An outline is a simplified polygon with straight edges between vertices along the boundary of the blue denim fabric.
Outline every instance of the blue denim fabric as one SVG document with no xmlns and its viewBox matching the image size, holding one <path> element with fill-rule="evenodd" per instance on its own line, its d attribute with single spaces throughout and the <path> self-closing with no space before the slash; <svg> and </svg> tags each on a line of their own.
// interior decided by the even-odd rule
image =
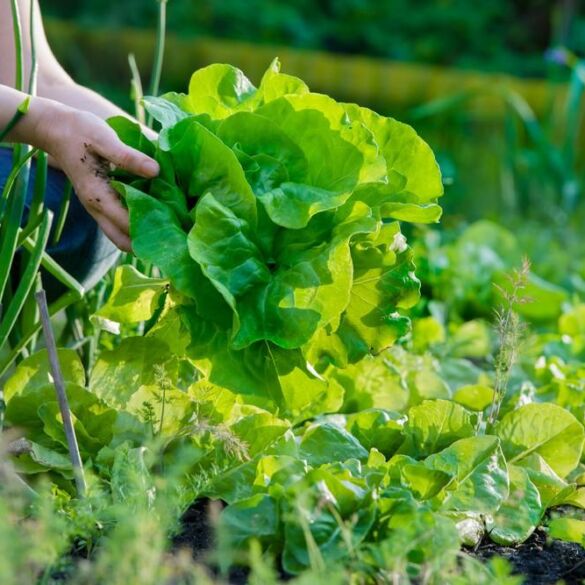
<svg viewBox="0 0 585 585">
<path fill-rule="evenodd" d="M 85 210 L 73 193 L 61 238 L 56 245 L 50 245 L 47 251 L 52 258 L 75 278 L 87 289 L 92 288 L 114 264 L 119 256 L 119 252 L 98 227 L 97 223 Z M 57 217 L 67 182 L 65 175 L 56 169 L 49 168 L 45 196 L 45 204 Z M 0 147 L 0 191 L 4 186 L 12 167 L 12 152 L 10 148 Z M 43 283 L 49 297 L 54 299 L 66 289 L 51 276 L 43 271 Z M 28 215 L 29 206 L 32 199 L 34 182 L 36 171 L 36 161 L 32 161 L 24 221 Z M 19 270 L 13 273 L 14 278 L 18 278 Z"/>
</svg>

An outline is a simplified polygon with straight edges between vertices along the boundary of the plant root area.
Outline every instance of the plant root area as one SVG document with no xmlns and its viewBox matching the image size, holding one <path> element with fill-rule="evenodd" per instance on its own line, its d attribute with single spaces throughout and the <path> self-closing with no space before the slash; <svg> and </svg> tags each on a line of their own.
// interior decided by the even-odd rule
<svg viewBox="0 0 585 585">
<path fill-rule="evenodd" d="M 537 529 L 528 540 L 518 546 L 502 546 L 494 543 L 485 537 L 477 548 L 468 552 L 480 560 L 487 560 L 496 555 L 506 559 L 511 563 L 515 573 L 524 576 L 524 585 L 549 585 L 556 584 L 561 581 L 568 585 L 581 585 L 585 580 L 585 549 L 579 544 L 550 539 L 543 530 Z"/>
<path fill-rule="evenodd" d="M 496 544 L 486 538 L 474 549 L 467 549 L 466 552 L 480 560 L 486 561 L 496 555 L 507 559 L 511 564 L 516 574 L 524 576 L 524 585 L 553 585 L 561 581 L 568 585 L 580 585 L 585 582 L 585 548 L 578 544 L 549 539 L 543 530 L 537 529 L 527 541 L 517 546 L 504 546 Z M 210 520 L 210 502 L 206 500 L 198 500 L 184 514 L 180 530 L 173 539 L 173 548 L 178 549 L 183 548 L 191 550 L 195 558 L 202 561 L 209 560 L 204 557 L 214 548 L 213 529 Z M 229 584 L 238 585 L 247 583 L 248 572 L 244 569 L 233 569 L 229 576 Z"/>
</svg>

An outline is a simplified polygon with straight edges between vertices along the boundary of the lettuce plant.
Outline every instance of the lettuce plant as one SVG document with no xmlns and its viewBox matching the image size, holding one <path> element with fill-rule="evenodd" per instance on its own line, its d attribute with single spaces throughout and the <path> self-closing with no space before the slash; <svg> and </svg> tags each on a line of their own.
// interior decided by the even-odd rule
<svg viewBox="0 0 585 585">
<path fill-rule="evenodd" d="M 162 126 L 158 143 L 150 143 L 131 122 L 117 118 L 111 122 L 123 140 L 155 157 L 161 165 L 160 177 L 151 181 L 123 179 L 115 184 L 129 207 L 133 248 L 138 258 L 159 268 L 172 285 L 177 309 L 190 336 L 188 354 L 211 381 L 239 392 L 269 396 L 276 404 L 290 407 L 300 384 L 317 395 L 327 391 L 317 372 L 330 363 L 342 367 L 385 349 L 408 330 L 409 320 L 399 312 L 418 302 L 420 284 L 415 275 L 412 255 L 397 221 L 437 222 L 441 211 L 436 202 L 443 192 L 439 169 L 430 148 L 409 126 L 355 105 L 339 103 L 327 96 L 310 92 L 301 80 L 281 73 L 275 60 L 256 89 L 240 70 L 228 65 L 212 65 L 193 74 L 188 93 L 146 99 L 147 110 Z"/>
</svg>

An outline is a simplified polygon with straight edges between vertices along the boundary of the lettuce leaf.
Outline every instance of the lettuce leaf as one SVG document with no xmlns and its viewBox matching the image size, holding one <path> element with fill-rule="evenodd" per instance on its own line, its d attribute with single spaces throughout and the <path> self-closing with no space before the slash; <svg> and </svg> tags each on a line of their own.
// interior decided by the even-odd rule
<svg viewBox="0 0 585 585">
<path fill-rule="evenodd" d="M 127 121 L 111 121 L 122 140 L 158 159 L 162 172 L 155 180 L 132 180 L 121 174 L 115 185 L 129 208 L 133 249 L 139 258 L 158 267 L 185 308 L 180 315 L 192 337 L 188 353 L 211 382 L 256 398 L 298 416 L 315 412 L 315 398 L 329 391 L 336 397 L 327 407 L 340 407 L 343 393 L 336 382 L 322 379 L 312 369 L 328 362 L 344 368 L 370 354 L 380 353 L 409 331 L 409 320 L 399 312 L 418 302 L 420 283 L 416 277 L 413 256 L 396 219 L 417 222 L 437 221 L 441 212 L 436 200 L 442 195 L 441 174 L 430 149 L 411 127 L 352 104 L 341 104 L 327 96 L 310 92 L 301 80 L 281 73 L 279 62 L 274 61 L 257 89 L 240 70 L 225 64 L 212 65 L 194 73 L 187 93 L 147 99 L 146 106 L 163 127 L 156 145 L 146 139 Z M 307 388 L 308 398 L 300 401 L 298 386 Z"/>
</svg>

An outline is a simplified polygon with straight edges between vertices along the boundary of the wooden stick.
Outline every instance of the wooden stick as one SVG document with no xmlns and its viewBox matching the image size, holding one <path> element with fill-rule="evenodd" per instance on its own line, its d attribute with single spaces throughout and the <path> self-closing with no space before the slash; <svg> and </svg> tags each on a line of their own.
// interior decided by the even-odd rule
<svg viewBox="0 0 585 585">
<path fill-rule="evenodd" d="M 86 485 L 82 463 L 77 440 L 72 420 L 64 382 L 58 358 L 57 350 L 49 315 L 45 291 L 42 289 L 34 295 L 39 306 L 41 321 L 49 358 L 49 362 L 63 423 L 68 445 L 78 494 L 79 497 L 84 497 L 86 490 Z"/>
</svg>

